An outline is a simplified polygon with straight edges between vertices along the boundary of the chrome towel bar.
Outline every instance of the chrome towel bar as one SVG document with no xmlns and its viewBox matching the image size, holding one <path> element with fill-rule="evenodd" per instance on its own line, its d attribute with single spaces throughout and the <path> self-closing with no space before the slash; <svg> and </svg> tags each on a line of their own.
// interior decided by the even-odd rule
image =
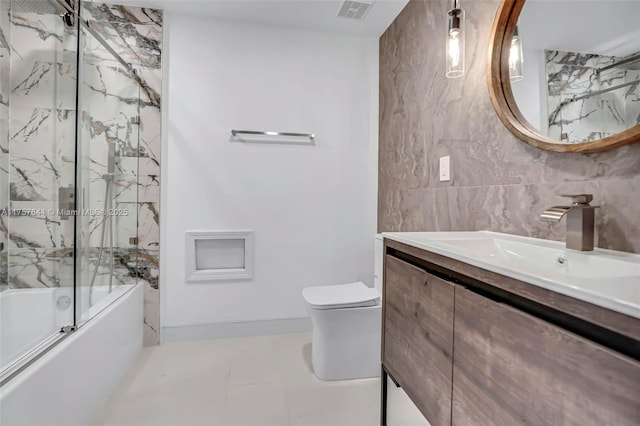
<svg viewBox="0 0 640 426">
<path fill-rule="evenodd" d="M 241 134 L 252 135 L 276 136 L 297 137 L 308 137 L 312 143 L 315 139 L 315 135 L 311 133 L 303 133 L 283 132 L 261 131 L 239 130 L 232 129 L 231 133 L 234 137 Z"/>
</svg>

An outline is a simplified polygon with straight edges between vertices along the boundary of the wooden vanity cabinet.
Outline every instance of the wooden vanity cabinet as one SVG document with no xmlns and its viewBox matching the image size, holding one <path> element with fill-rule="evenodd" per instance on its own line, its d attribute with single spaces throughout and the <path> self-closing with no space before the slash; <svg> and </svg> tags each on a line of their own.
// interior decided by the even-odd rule
<svg viewBox="0 0 640 426">
<path fill-rule="evenodd" d="M 404 390 L 432 426 L 454 425 L 485 426 L 548 425 L 640 426 L 640 363 L 637 359 L 639 340 L 640 320 L 544 290 L 397 242 L 389 241 L 385 243 L 382 355 L 383 379 L 389 374 Z M 381 424 L 386 424 L 386 380 L 383 380 Z"/>
<path fill-rule="evenodd" d="M 455 287 L 455 320 L 452 425 L 580 425 L 640 425 L 640 364 L 634 360 L 505 304 L 499 303 L 461 287 Z"/>
<path fill-rule="evenodd" d="M 382 361 L 384 367 L 401 385 L 432 426 L 451 425 L 452 367 L 454 295 L 453 285 L 414 266 L 396 258 L 387 255 L 385 261 L 383 346 Z"/>
</svg>

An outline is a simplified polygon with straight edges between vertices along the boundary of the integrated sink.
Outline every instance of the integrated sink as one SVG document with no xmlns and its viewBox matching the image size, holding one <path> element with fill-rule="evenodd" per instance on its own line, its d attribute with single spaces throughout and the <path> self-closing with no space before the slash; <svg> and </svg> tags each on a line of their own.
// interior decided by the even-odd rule
<svg viewBox="0 0 640 426">
<path fill-rule="evenodd" d="M 640 318 L 640 255 L 601 249 L 586 252 L 566 249 L 563 242 L 538 239 L 484 231 L 477 232 L 415 232 L 383 233 L 384 237 L 461 261 L 485 269 L 508 276 L 639 318 Z"/>
<path fill-rule="evenodd" d="M 532 267 L 541 273 L 561 274 L 569 278 L 591 279 L 612 278 L 630 276 L 638 276 L 640 265 L 635 263 L 597 254 L 571 251 L 555 247 L 547 247 L 533 243 L 525 243 L 499 238 L 479 238 L 477 239 L 464 239 L 438 242 L 444 247 L 462 251 L 472 256 L 485 257 L 499 263 L 509 264 L 521 268 Z"/>
</svg>

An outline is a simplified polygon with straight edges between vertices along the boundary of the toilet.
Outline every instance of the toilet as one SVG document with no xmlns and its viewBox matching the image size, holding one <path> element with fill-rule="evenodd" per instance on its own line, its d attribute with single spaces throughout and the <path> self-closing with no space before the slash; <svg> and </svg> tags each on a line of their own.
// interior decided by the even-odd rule
<svg viewBox="0 0 640 426">
<path fill-rule="evenodd" d="M 302 294 L 313 325 L 312 340 L 312 364 L 315 375 L 322 380 L 340 380 L 376 377 L 380 375 L 381 327 L 381 306 L 383 243 L 382 236 L 376 234 L 375 243 L 375 254 L 374 289 L 361 282 L 333 285 L 310 287 L 303 289 Z"/>
</svg>

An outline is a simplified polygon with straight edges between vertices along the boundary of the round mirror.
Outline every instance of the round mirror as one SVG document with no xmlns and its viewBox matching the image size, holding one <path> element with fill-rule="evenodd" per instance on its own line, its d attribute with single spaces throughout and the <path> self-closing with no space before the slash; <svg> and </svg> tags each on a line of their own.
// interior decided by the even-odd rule
<svg viewBox="0 0 640 426">
<path fill-rule="evenodd" d="M 496 15 L 490 46 L 488 73 L 491 98 L 499 117 L 510 130 L 523 141 L 544 149 L 560 152 L 597 152 L 640 141 L 640 0 L 503 0 Z"/>
</svg>

